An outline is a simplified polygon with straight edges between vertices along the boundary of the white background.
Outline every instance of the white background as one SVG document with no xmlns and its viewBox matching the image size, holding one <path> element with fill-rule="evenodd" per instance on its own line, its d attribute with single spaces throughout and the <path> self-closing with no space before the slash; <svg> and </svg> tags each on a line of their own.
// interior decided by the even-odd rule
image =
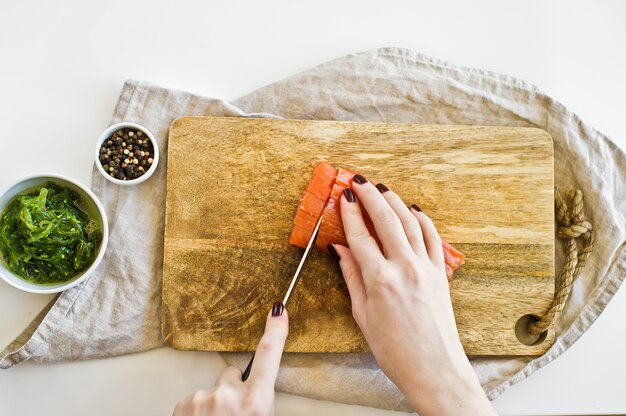
<svg viewBox="0 0 626 416">
<path fill-rule="evenodd" d="M 526 1 L 515 4 L 501 1 L 330 1 L 292 2 L 273 0 L 255 1 L 53 1 L 0 1 L 0 113 L 3 119 L 0 134 L 0 189 L 27 174 L 45 171 L 63 173 L 89 185 L 95 139 L 107 126 L 124 79 L 134 78 L 227 100 L 232 99 L 317 64 L 345 54 L 385 46 L 406 47 L 465 66 L 484 68 L 517 76 L 534 83 L 578 113 L 584 119 L 626 149 L 626 80 L 626 3 L 618 1 Z M 176 401 L 196 389 L 210 386 L 224 365 L 218 354 L 162 350 L 105 360 L 47 365 L 26 363 L 0 373 L 0 415 L 109 415 L 114 414 L 169 415 Z M 502 414 L 568 414 L 626 412 L 624 389 L 626 328 L 626 296 L 623 288 L 588 332 L 559 359 L 505 393 L 494 403 Z M 21 293 L 2 282 L 0 286 L 0 346 L 12 340 L 52 297 Z M 389 412 L 278 395 L 277 415 L 385 415 Z"/>
</svg>

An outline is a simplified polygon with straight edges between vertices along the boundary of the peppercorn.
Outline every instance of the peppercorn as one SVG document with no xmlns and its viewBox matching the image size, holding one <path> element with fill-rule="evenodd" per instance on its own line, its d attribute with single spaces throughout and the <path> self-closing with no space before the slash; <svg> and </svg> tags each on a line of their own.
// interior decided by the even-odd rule
<svg viewBox="0 0 626 416">
<path fill-rule="evenodd" d="M 147 139 L 142 131 L 129 128 L 123 128 L 116 131 L 107 139 L 103 143 L 99 151 L 99 155 L 98 159 L 104 169 L 110 176 L 120 180 L 130 180 L 138 178 L 147 172 L 154 161 L 150 154 L 154 151 L 153 146 L 151 141 Z"/>
</svg>

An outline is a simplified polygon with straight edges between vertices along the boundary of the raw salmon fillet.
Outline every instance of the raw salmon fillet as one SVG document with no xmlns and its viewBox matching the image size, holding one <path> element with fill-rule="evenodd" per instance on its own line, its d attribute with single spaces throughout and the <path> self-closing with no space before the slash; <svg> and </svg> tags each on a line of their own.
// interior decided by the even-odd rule
<svg viewBox="0 0 626 416">
<path fill-rule="evenodd" d="M 294 227 L 288 241 L 292 244 L 299 247 L 306 248 L 316 224 L 331 193 L 331 190 L 337 176 L 337 170 L 329 164 L 325 162 L 321 162 L 315 168 L 313 172 L 313 178 L 305 190 L 298 206 L 294 220 Z M 321 232 L 322 226 L 319 227 Z"/>
<path fill-rule="evenodd" d="M 294 226 L 288 242 L 302 248 L 306 248 L 319 217 L 323 212 L 323 217 L 315 244 L 318 249 L 327 252 L 328 244 L 335 244 L 348 245 L 344 231 L 340 213 L 340 201 L 344 189 L 351 187 L 354 172 L 342 168 L 336 169 L 326 162 L 320 162 L 313 171 L 313 177 L 306 189 L 299 203 L 294 221 Z M 444 240 L 442 241 L 447 279 L 452 279 L 453 272 L 464 263 L 465 255 Z M 373 224 L 366 211 L 362 210 L 365 222 L 372 236 L 378 240 Z"/>
</svg>

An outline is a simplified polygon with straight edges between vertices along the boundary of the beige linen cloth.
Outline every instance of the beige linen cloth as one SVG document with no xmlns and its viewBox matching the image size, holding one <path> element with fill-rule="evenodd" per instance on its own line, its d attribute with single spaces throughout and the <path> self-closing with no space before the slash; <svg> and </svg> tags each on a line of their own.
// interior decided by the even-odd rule
<svg viewBox="0 0 626 416">
<path fill-rule="evenodd" d="M 604 135 L 587 125 L 560 103 L 524 81 L 500 74 L 455 66 L 408 50 L 386 48 L 342 57 L 270 85 L 230 103 L 157 87 L 144 82 L 128 81 L 123 88 L 111 122 L 132 121 L 145 125 L 155 134 L 163 155 L 155 176 L 143 184 L 132 187 L 119 187 L 108 182 L 94 169 L 92 187 L 105 207 L 110 223 L 110 240 L 105 259 L 89 280 L 59 295 L 0 356 L 0 367 L 7 368 L 29 359 L 39 362 L 92 359 L 142 351 L 163 346 L 160 329 L 163 231 L 168 127 L 175 118 L 190 115 L 279 117 L 303 119 L 350 120 L 437 124 L 532 126 L 547 130 L 554 138 L 555 182 L 562 190 L 583 189 L 586 214 L 595 228 L 597 244 L 584 270 L 574 284 L 572 294 L 556 326 L 556 341 L 551 349 L 541 357 L 473 357 L 472 363 L 488 396 L 493 399 L 511 385 L 525 378 L 560 355 L 576 341 L 601 313 L 624 279 L 626 265 L 626 185 L 626 161 L 624 153 Z M 379 369 L 370 354 L 285 354 L 277 383 L 278 390 L 315 398 L 399 410 L 408 409 L 403 396 Z M 243 368 L 250 354 L 223 354 L 226 361 Z M 557 242 L 557 268 L 563 264 L 563 252 Z"/>
</svg>

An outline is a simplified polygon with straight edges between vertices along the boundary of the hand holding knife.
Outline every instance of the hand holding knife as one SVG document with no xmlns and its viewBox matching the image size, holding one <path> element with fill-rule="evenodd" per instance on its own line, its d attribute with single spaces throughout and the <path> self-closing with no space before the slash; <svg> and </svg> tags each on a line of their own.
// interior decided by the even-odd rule
<svg viewBox="0 0 626 416">
<path fill-rule="evenodd" d="M 322 220 L 322 216 L 320 216 L 301 259 L 282 302 L 282 307 L 285 308 L 296 285 L 299 280 L 302 270 L 314 244 L 319 231 Z M 255 355 L 254 353 L 242 375 L 242 380 L 245 381 L 248 379 Z M 277 302 L 272 312 L 275 316 L 275 309 L 279 307 Z"/>
</svg>

